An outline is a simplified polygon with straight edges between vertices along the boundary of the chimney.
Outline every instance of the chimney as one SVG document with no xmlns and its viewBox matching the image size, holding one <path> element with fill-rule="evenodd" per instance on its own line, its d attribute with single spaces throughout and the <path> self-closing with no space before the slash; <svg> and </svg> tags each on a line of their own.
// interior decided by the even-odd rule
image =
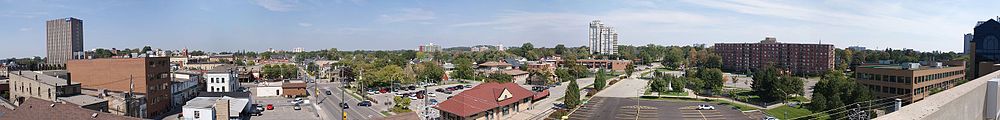
<svg viewBox="0 0 1000 120">
<path fill-rule="evenodd" d="M 71 85 L 71 77 L 72 79 L 71 73 L 67 73 L 66 77 L 67 75 L 66 80 L 66 85 Z"/>
</svg>

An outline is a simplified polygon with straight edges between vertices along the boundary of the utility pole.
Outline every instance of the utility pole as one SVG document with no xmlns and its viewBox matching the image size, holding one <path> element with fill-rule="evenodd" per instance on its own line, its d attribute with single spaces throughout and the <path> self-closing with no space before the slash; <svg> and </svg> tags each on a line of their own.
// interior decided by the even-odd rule
<svg viewBox="0 0 1000 120">
<path fill-rule="evenodd" d="M 134 79 L 133 75 L 130 74 L 129 79 L 129 91 L 126 95 L 125 101 L 126 103 L 126 113 L 127 111 L 129 115 L 130 114 L 134 117 L 139 117 L 139 113 L 134 109 L 134 102 L 133 98 L 134 86 Z"/>
<path fill-rule="evenodd" d="M 424 101 L 424 110 L 425 120 L 431 119 L 430 118 L 429 108 L 428 106 L 430 105 L 428 105 L 430 97 L 428 94 L 431 91 L 427 91 L 427 83 L 429 83 L 429 77 L 428 79 L 425 75 L 424 80 L 425 78 L 425 84 L 423 86 L 425 92 L 424 93 L 425 98 Z"/>
</svg>

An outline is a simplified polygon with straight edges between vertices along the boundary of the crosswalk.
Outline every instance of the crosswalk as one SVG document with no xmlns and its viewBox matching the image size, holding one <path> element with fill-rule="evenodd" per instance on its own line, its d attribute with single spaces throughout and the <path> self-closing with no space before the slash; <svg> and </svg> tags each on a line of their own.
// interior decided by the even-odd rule
<svg viewBox="0 0 1000 120">
<path fill-rule="evenodd" d="M 683 107 L 679 108 L 682 114 L 682 118 L 685 120 L 725 120 L 725 117 L 720 111 L 716 110 L 697 110 L 695 106 L 690 106 L 686 107 Z"/>
</svg>

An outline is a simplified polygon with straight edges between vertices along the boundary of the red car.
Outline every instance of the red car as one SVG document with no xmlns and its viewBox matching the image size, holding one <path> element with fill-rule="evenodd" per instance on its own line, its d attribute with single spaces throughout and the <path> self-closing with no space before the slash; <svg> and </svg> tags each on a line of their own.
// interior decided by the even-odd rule
<svg viewBox="0 0 1000 120">
<path fill-rule="evenodd" d="M 386 89 L 382 89 L 378 91 L 381 93 L 386 93 L 390 90 Z"/>
<path fill-rule="evenodd" d="M 267 104 L 266 109 L 269 110 L 273 110 L 274 108 L 273 104 Z"/>
</svg>

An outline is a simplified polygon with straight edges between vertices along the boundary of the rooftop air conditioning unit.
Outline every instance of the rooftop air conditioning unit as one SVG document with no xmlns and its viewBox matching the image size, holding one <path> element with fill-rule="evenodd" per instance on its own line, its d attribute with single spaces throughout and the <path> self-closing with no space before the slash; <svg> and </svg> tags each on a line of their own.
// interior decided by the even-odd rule
<svg viewBox="0 0 1000 120">
<path fill-rule="evenodd" d="M 919 68 L 920 66 L 920 64 L 918 63 L 903 63 L 902 65 L 901 63 L 901 68 L 903 69 L 910 70 L 914 70 Z"/>
</svg>

